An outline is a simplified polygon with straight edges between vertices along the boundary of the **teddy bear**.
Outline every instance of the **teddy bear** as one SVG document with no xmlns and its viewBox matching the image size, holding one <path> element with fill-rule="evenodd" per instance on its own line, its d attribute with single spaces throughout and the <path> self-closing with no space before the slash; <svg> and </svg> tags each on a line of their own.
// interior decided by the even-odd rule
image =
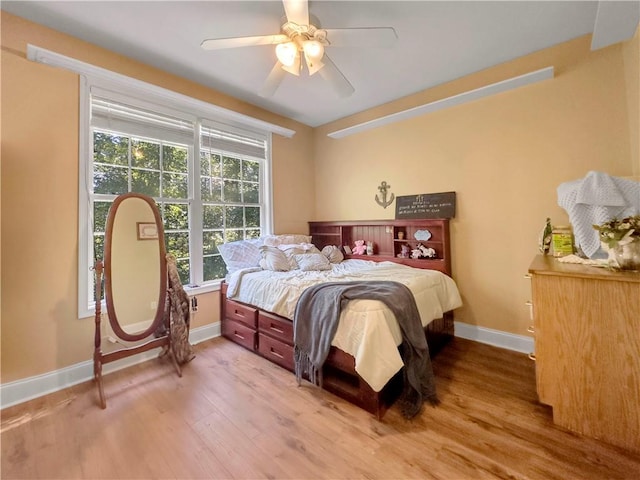
<svg viewBox="0 0 640 480">
<path fill-rule="evenodd" d="M 363 240 L 355 240 L 355 245 L 353 249 L 353 254 L 358 255 L 362 255 L 366 254 L 366 248 L 365 241 Z"/>
</svg>

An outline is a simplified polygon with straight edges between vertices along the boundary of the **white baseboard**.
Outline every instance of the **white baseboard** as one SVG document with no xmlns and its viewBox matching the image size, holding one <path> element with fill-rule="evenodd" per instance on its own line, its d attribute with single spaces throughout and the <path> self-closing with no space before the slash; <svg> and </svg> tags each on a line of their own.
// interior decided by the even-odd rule
<svg viewBox="0 0 640 480">
<path fill-rule="evenodd" d="M 0 385 L 0 409 L 2 409 L 87 381 L 93 379 L 93 359 L 51 372 Z M 157 356 L 159 348 L 145 352 L 103 365 L 103 375 L 152 359 Z M 220 336 L 220 323 L 217 322 L 190 330 L 189 342 L 193 345 L 209 339 Z"/>
<path fill-rule="evenodd" d="M 497 330 L 472 325 L 456 321 L 454 322 L 455 330 L 455 336 L 458 337 L 475 341 L 486 344 L 523 353 L 530 353 L 534 351 L 534 341 L 532 337 L 513 334 Z"/>
</svg>

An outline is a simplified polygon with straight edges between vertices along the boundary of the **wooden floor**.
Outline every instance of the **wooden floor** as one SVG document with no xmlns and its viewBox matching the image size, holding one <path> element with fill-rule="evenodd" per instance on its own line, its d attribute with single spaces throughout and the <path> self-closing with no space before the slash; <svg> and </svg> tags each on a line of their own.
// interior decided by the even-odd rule
<svg viewBox="0 0 640 480">
<path fill-rule="evenodd" d="M 640 456 L 563 430 L 552 425 L 550 409 L 536 403 L 534 364 L 524 355 L 456 338 L 433 360 L 441 405 L 427 408 L 413 421 L 404 420 L 394 406 L 381 421 L 334 396 L 307 384 L 297 387 L 292 374 L 220 337 L 196 346 L 197 358 L 185 367 L 183 378 L 178 378 L 169 362 L 156 360 L 105 376 L 107 410 L 98 408 L 96 388 L 90 382 L 2 411 L 1 478 L 105 478 L 255 478 L 482 479 L 640 479 Z"/>
</svg>

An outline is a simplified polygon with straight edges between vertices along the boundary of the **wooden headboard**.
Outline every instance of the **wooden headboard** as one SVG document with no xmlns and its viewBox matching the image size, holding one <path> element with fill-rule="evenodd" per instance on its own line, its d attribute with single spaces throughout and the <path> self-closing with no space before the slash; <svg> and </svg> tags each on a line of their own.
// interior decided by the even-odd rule
<svg viewBox="0 0 640 480">
<path fill-rule="evenodd" d="M 328 245 L 335 245 L 342 248 L 346 245 L 352 248 L 356 240 L 373 241 L 374 255 L 349 255 L 345 254 L 345 258 L 358 258 L 375 261 L 390 261 L 418 268 L 437 270 L 451 276 L 451 265 L 449 219 L 406 219 L 408 220 L 332 221 L 309 222 L 309 233 L 315 246 L 320 249 Z M 436 259 L 416 259 L 399 257 L 403 245 L 409 245 L 412 250 L 419 243 L 434 249 L 436 253 Z M 414 237 L 419 230 L 427 236 L 431 235 L 428 240 L 418 240 Z"/>
</svg>

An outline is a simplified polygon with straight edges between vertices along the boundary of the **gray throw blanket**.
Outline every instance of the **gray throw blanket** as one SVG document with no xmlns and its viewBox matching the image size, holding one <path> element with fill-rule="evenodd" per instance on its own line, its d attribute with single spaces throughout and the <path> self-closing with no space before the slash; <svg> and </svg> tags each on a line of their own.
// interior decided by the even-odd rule
<svg viewBox="0 0 640 480">
<path fill-rule="evenodd" d="M 435 382 L 426 339 L 414 297 L 409 288 L 398 282 L 386 281 L 329 282 L 310 287 L 303 292 L 296 306 L 294 317 L 294 349 L 296 378 L 300 385 L 303 374 L 307 373 L 312 383 L 322 385 L 322 367 L 328 355 L 332 340 L 336 332 L 341 310 L 348 301 L 356 299 L 369 299 L 381 301 L 393 312 L 400 327 L 403 339 L 400 349 L 404 364 L 404 389 L 400 400 L 402 413 L 407 418 L 412 418 L 420 412 L 424 399 L 428 400 L 434 405 L 438 403 L 435 388 Z"/>
</svg>

